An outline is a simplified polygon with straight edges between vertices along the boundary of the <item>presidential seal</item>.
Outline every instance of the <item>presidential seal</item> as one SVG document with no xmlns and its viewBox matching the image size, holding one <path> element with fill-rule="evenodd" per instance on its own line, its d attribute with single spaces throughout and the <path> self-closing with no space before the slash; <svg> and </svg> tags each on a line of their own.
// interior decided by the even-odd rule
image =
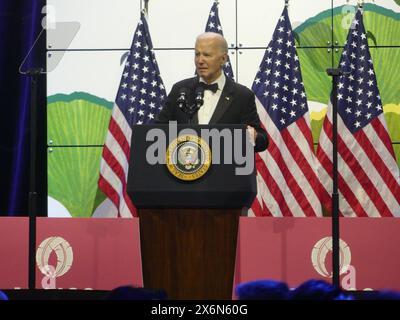
<svg viewBox="0 0 400 320">
<path fill-rule="evenodd" d="M 210 167 L 211 163 L 211 151 L 209 145 L 201 138 L 195 135 L 182 135 L 172 141 L 168 147 L 166 157 L 166 164 L 169 171 L 177 178 L 181 180 L 190 181 L 198 179 L 206 173 Z"/>
</svg>

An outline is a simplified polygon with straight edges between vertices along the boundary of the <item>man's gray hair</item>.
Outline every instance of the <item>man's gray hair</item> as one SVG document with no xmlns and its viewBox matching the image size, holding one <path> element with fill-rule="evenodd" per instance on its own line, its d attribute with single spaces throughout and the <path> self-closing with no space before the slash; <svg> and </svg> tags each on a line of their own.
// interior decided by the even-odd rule
<svg viewBox="0 0 400 320">
<path fill-rule="evenodd" d="M 222 53 L 228 53 L 228 45 L 226 40 L 221 34 L 213 32 L 206 32 L 201 34 L 196 38 L 196 42 L 201 39 L 211 39 L 213 38 L 218 40 L 218 42 L 220 49 Z"/>
</svg>

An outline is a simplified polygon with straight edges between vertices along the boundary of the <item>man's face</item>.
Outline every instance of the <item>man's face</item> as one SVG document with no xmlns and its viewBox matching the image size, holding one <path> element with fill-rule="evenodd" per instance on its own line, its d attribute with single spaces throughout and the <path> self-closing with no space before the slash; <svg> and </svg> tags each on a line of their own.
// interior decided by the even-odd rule
<svg viewBox="0 0 400 320">
<path fill-rule="evenodd" d="M 220 75 L 222 70 L 222 65 L 226 62 L 227 58 L 226 53 L 223 53 L 219 44 L 218 39 L 212 38 L 201 38 L 196 41 L 195 48 L 195 62 L 197 73 L 199 76 L 203 78 L 206 82 L 210 83 L 217 79 Z"/>
</svg>

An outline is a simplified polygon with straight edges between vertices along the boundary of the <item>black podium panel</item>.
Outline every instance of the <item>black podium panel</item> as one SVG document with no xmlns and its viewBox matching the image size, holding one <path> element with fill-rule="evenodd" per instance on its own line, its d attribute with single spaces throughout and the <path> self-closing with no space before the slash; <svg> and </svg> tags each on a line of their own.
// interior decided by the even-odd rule
<svg viewBox="0 0 400 320">
<path fill-rule="evenodd" d="M 132 140 L 127 191 L 134 204 L 138 208 L 233 208 L 250 207 L 257 193 L 254 162 L 251 174 L 245 175 L 238 175 L 235 169 L 246 166 L 236 164 L 234 154 L 232 154 L 232 164 L 226 164 L 223 157 L 224 149 L 220 149 L 221 159 L 220 164 L 212 163 L 205 175 L 194 181 L 186 181 L 180 180 L 171 174 L 165 164 L 158 164 L 151 165 L 146 158 L 146 153 L 149 147 L 154 144 L 154 141 L 146 141 L 146 137 L 150 129 L 159 129 L 166 133 L 166 147 L 171 143 L 169 136 L 169 125 L 162 125 L 142 125 L 134 126 L 132 132 Z M 244 125 L 177 125 L 177 134 L 183 129 L 189 128 L 195 131 L 200 137 L 202 129 L 209 130 L 213 129 L 224 130 L 229 129 L 233 136 L 233 131 L 241 132 L 242 136 L 241 154 L 245 156 L 245 143 L 250 143 L 245 139 L 246 130 Z M 224 148 L 224 139 L 218 139 L 220 148 Z M 211 149 L 213 137 L 211 137 L 209 144 Z M 228 151 L 233 152 L 234 147 L 230 147 Z M 251 154 L 254 160 L 254 154 Z M 165 163 L 165 155 L 163 157 Z"/>
</svg>

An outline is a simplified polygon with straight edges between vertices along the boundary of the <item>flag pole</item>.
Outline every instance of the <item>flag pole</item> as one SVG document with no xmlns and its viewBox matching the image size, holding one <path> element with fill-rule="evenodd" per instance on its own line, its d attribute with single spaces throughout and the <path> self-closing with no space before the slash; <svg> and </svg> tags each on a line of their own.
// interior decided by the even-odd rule
<svg viewBox="0 0 400 320">
<path fill-rule="evenodd" d="M 148 19 L 148 6 L 149 0 L 144 0 L 144 11 L 143 9 L 146 19 Z"/>
</svg>

